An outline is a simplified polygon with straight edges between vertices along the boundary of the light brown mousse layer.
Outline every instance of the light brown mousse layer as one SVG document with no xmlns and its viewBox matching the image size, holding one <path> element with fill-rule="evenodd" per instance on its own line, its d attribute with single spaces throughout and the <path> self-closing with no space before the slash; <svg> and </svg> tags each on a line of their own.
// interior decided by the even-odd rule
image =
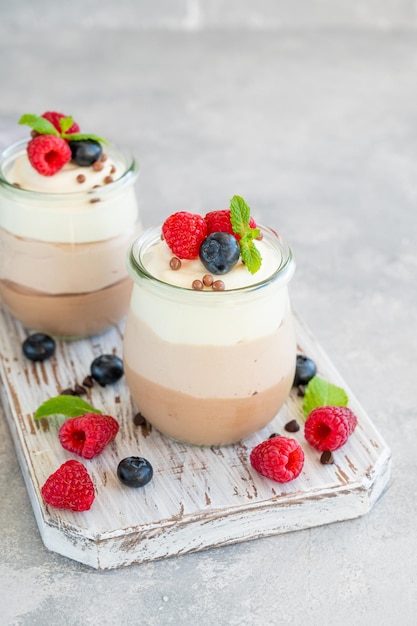
<svg viewBox="0 0 417 626">
<path fill-rule="evenodd" d="M 56 295 L 43 294 L 5 281 L 0 281 L 0 295 L 4 304 L 13 316 L 19 320 L 25 327 L 31 330 L 45 333 L 62 338 L 78 338 L 101 333 L 119 321 L 127 313 L 132 287 L 132 280 L 128 277 L 106 288 L 88 293 Z"/>
<path fill-rule="evenodd" d="M 285 402 L 291 389 L 294 377 L 294 368 L 285 377 L 272 387 L 243 398 L 198 398 L 161 386 L 135 373 L 128 365 L 124 363 L 125 374 L 134 399 L 141 413 L 150 423 L 164 434 L 174 439 L 185 443 L 204 446 L 233 444 L 265 427 L 276 415 Z"/>
</svg>

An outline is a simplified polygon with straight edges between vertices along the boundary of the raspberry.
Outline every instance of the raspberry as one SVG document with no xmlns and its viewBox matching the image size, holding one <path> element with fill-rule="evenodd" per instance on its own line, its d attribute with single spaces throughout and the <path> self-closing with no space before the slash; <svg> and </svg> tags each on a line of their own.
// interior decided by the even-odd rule
<svg viewBox="0 0 417 626">
<path fill-rule="evenodd" d="M 207 228 L 206 223 L 203 217 L 197 214 L 192 214 L 184 211 L 175 213 L 168 217 L 165 221 L 162 227 L 162 232 L 166 242 L 170 249 L 178 258 L 192 260 L 198 257 L 201 244 L 207 235 Z"/>
<path fill-rule="evenodd" d="M 92 481 L 84 465 L 76 460 L 69 460 L 63 464 L 51 475 L 50 475 L 41 489 L 42 496 L 46 503 L 57 508 L 68 509 L 74 511 L 82 511 L 89 510 L 94 500 L 95 495 Z"/>
<path fill-rule="evenodd" d="M 66 141 L 59 137 L 52 135 L 37 135 L 28 143 L 27 150 L 29 160 L 32 166 L 41 174 L 45 176 L 52 176 L 57 172 L 67 163 L 71 160 L 71 151 Z"/>
<path fill-rule="evenodd" d="M 60 120 L 66 116 L 61 113 L 52 111 L 48 111 L 44 113 L 40 116 L 46 119 L 53 124 L 53 125 L 60 134 L 61 132 Z M 70 128 L 65 133 L 80 133 L 80 128 L 77 123 L 74 122 Z"/>
<path fill-rule="evenodd" d="M 333 451 L 338 449 L 345 444 L 349 437 L 353 432 L 357 424 L 357 418 L 350 409 L 346 407 L 330 406 L 316 407 L 309 415 L 305 423 L 304 435 L 308 443 L 319 451 L 323 451 L 328 450 Z"/>
<path fill-rule="evenodd" d="M 60 428 L 58 433 L 59 439 L 63 448 L 80 456 L 86 459 L 91 459 L 101 453 L 108 443 L 114 439 L 119 429 L 119 424 L 112 416 L 89 413 L 76 417 L 67 419 Z"/>
<path fill-rule="evenodd" d="M 224 210 L 213 211 L 206 214 L 205 218 L 207 226 L 207 236 L 215 232 L 226 232 L 234 235 L 239 241 L 240 235 L 236 234 L 233 230 L 230 218 L 230 210 L 226 209 Z M 257 228 L 256 221 L 250 216 L 249 224 L 250 228 Z"/>
<path fill-rule="evenodd" d="M 288 482 L 296 478 L 301 473 L 304 463 L 304 453 L 301 447 L 295 439 L 278 436 L 276 436 L 257 445 L 252 451 L 250 455 L 250 461 L 253 468 L 262 475 L 277 482 L 282 483 Z"/>
</svg>

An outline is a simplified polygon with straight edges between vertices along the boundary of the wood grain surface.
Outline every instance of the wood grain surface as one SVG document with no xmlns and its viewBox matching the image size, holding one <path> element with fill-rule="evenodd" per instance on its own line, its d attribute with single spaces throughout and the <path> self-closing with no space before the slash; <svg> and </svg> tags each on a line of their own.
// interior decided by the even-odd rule
<svg viewBox="0 0 417 626">
<path fill-rule="evenodd" d="M 294 389 L 284 407 L 269 426 L 235 446 L 201 448 L 184 445 L 168 439 L 148 425 L 136 426 L 132 420 L 138 409 L 133 404 L 124 379 L 104 388 L 96 384 L 83 397 L 97 408 L 117 418 L 121 427 L 117 438 L 95 459 L 84 462 L 95 484 L 96 498 L 89 512 L 75 513 L 45 506 L 39 492 L 47 477 L 69 458 L 76 458 L 61 447 L 57 435 L 60 417 L 34 422 L 33 415 L 40 403 L 81 382 L 89 372 L 91 360 L 100 355 L 113 353 L 122 356 L 123 323 L 102 335 L 91 339 L 57 343 L 56 355 L 44 363 L 32 363 L 23 356 L 21 345 L 28 333 L 4 311 L 0 311 L 0 368 L 2 400 L 29 495 L 42 539 L 48 549 L 98 569 L 110 569 L 329 523 L 354 518 L 368 512 L 386 487 L 390 476 L 390 451 L 365 412 L 304 324 L 296 317 L 296 325 L 299 350 L 316 360 L 320 376 L 345 388 L 349 396 L 349 405 L 358 417 L 358 427 L 345 445 L 334 453 L 334 464 L 322 465 L 319 461 L 320 455 L 305 442 L 302 429 L 291 436 L 282 429 L 291 418 L 303 423 L 301 400 Z M 251 448 L 274 432 L 295 437 L 303 447 L 306 459 L 302 474 L 295 481 L 282 485 L 261 477 L 250 467 L 249 456 Z M 154 467 L 154 479 L 143 488 L 133 489 L 123 486 L 117 478 L 116 469 L 120 460 L 129 455 L 144 456 Z"/>
</svg>

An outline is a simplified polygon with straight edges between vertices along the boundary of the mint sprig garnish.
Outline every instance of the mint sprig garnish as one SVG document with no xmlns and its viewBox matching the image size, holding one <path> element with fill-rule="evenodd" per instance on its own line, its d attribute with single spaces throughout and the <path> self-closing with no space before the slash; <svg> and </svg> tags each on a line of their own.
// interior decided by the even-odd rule
<svg viewBox="0 0 417 626">
<path fill-rule="evenodd" d="M 250 208 L 242 197 L 234 195 L 230 202 L 230 218 L 233 230 L 235 234 L 239 235 L 239 241 L 241 257 L 243 262 L 251 274 L 255 273 L 260 269 L 262 262 L 262 257 L 253 240 L 259 237 L 260 233 L 260 229 L 250 227 Z"/>
<path fill-rule="evenodd" d="M 57 136 L 60 136 L 60 134 L 56 129 L 53 124 L 43 117 L 32 114 L 23 114 L 18 123 L 23 125 L 27 125 L 38 133 L 41 134 L 49 134 Z"/>
<path fill-rule="evenodd" d="M 345 391 L 345 390 L 327 381 L 316 375 L 309 382 L 306 387 L 302 406 L 304 414 L 307 415 L 315 408 L 323 406 L 347 406 L 348 402 L 348 396 Z"/>
<path fill-rule="evenodd" d="M 60 119 L 60 133 L 50 121 L 40 116 L 33 114 L 23 114 L 18 123 L 23 125 L 27 125 L 39 134 L 53 135 L 58 136 L 67 141 L 94 140 L 100 143 L 108 144 L 107 140 L 97 135 L 88 133 L 70 133 L 66 132 L 72 127 L 74 121 L 72 116 L 67 116 Z"/>
<path fill-rule="evenodd" d="M 102 411 L 97 409 L 79 397 L 66 395 L 58 395 L 47 400 L 39 406 L 34 415 L 34 420 L 57 415 L 63 415 L 67 417 L 76 417 L 88 413 L 102 414 Z"/>
</svg>

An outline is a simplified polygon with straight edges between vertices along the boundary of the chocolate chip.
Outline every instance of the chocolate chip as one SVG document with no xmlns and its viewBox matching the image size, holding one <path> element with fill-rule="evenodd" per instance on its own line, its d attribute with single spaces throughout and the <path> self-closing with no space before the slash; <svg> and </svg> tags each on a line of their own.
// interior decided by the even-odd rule
<svg viewBox="0 0 417 626">
<path fill-rule="evenodd" d="M 305 395 L 305 386 L 303 385 L 299 385 L 297 388 L 297 395 L 300 397 L 304 397 Z"/>
<path fill-rule="evenodd" d="M 300 426 L 296 420 L 294 419 L 286 423 L 284 427 L 287 432 L 289 432 L 294 433 L 299 431 L 300 430 Z"/>
<path fill-rule="evenodd" d="M 204 286 L 202 281 L 198 279 L 195 279 L 192 284 L 192 289 L 197 290 L 203 290 L 203 288 Z"/>
<path fill-rule="evenodd" d="M 204 285 L 208 287 L 212 286 L 214 280 L 212 275 L 211 274 L 207 274 L 203 276 L 202 280 Z"/>
<path fill-rule="evenodd" d="M 85 175 L 81 174 L 78 174 L 76 178 L 77 182 L 81 184 L 82 183 L 84 183 L 86 179 Z"/>
<path fill-rule="evenodd" d="M 94 380 L 91 375 L 87 375 L 84 379 L 82 383 L 83 386 L 88 388 L 92 388 L 94 385 Z"/>
<path fill-rule="evenodd" d="M 321 464 L 333 464 L 334 462 L 333 455 L 331 451 L 330 450 L 326 450 L 321 454 L 320 461 Z"/>
<path fill-rule="evenodd" d="M 134 416 L 133 420 L 134 424 L 138 426 L 142 425 L 146 423 L 146 420 L 144 416 L 139 412 Z"/>
<path fill-rule="evenodd" d="M 170 260 L 169 265 L 172 270 L 177 271 L 181 266 L 181 261 L 180 259 L 176 257 L 172 257 Z"/>
<path fill-rule="evenodd" d="M 77 395 L 75 391 L 72 389 L 68 388 L 61 391 L 60 395 L 69 395 L 73 396 Z"/>
<path fill-rule="evenodd" d="M 268 439 L 271 439 L 276 437 L 280 437 L 282 436 L 278 433 L 271 433 L 273 434 L 269 435 Z"/>
<path fill-rule="evenodd" d="M 78 384 L 76 384 L 74 390 L 77 396 L 78 395 L 84 395 L 88 392 L 87 391 L 84 386 L 82 386 Z"/>
<path fill-rule="evenodd" d="M 221 291 L 225 289 L 225 285 L 223 281 L 221 280 L 215 280 L 212 285 L 212 289 L 216 291 Z"/>
</svg>

